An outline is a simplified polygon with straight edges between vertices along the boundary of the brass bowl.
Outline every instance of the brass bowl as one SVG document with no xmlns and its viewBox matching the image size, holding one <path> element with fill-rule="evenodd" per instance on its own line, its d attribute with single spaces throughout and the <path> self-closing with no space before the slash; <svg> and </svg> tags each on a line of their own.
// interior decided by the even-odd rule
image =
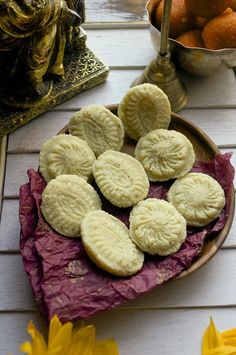
<svg viewBox="0 0 236 355">
<path fill-rule="evenodd" d="M 207 76 L 211 74 L 219 68 L 223 64 L 229 67 L 233 67 L 236 66 L 236 48 L 229 48 L 217 50 L 211 50 L 204 48 L 187 47 L 181 44 L 173 39 L 169 38 L 169 49 L 171 53 L 172 59 L 176 66 L 186 72 L 192 75 L 199 76 Z M 148 15 L 148 19 L 150 24 L 150 32 L 152 43 L 154 47 L 157 52 L 159 51 L 160 41 L 160 32 L 155 26 L 155 15 L 156 9 L 159 4 L 161 0 L 148 0 L 146 7 Z"/>
</svg>

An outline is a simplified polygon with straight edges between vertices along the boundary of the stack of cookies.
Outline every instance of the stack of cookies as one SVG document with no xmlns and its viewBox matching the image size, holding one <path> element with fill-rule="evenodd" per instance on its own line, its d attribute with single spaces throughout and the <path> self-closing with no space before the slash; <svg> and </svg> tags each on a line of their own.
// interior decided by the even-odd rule
<svg viewBox="0 0 236 355">
<path fill-rule="evenodd" d="M 204 226 L 219 216 L 225 204 L 224 192 L 216 180 L 207 175 L 198 173 L 189 173 L 193 166 L 195 159 L 193 146 L 186 136 L 176 131 L 168 129 L 171 118 L 171 108 L 167 97 L 162 90 L 152 84 L 145 84 L 129 89 L 118 107 L 118 117 L 103 106 L 94 105 L 83 108 L 72 117 L 69 124 L 69 134 L 59 134 L 42 145 L 39 160 L 39 169 L 47 184 L 42 196 L 41 210 L 45 219 L 55 231 L 67 237 L 80 237 L 88 255 L 94 263 L 104 270 L 118 276 L 131 276 L 142 268 L 145 253 L 164 256 L 177 252 L 187 237 L 187 226 Z M 104 196 L 111 203 L 121 209 L 131 207 L 129 230 L 120 220 L 103 210 L 99 194 Z M 154 198 L 147 198 L 149 190 L 149 181 L 165 181 L 175 179 L 167 195 L 168 202 Z M 123 145 L 125 133 L 132 139 L 137 141 L 134 157 L 120 151 Z M 96 191 L 93 186 L 96 181 Z"/>
</svg>

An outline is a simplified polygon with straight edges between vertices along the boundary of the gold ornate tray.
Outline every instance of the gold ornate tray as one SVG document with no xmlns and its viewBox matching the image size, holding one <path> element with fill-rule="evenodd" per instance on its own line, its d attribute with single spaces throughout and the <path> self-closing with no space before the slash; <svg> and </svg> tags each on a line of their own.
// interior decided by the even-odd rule
<svg viewBox="0 0 236 355">
<path fill-rule="evenodd" d="M 220 153 L 219 149 L 203 130 L 198 127 L 192 122 L 172 112 L 169 129 L 173 129 L 182 133 L 192 142 L 197 160 L 208 162 L 214 159 L 215 156 Z M 215 235 L 215 237 L 211 239 L 207 239 L 204 244 L 202 251 L 189 268 L 181 273 L 176 279 L 182 278 L 190 274 L 204 265 L 216 254 L 224 242 L 228 234 L 233 221 L 235 205 L 235 195 L 233 186 L 232 185 L 228 200 L 228 215 L 226 223 L 223 229 Z M 135 147 L 135 142 L 127 137 L 126 139 L 122 151 L 127 153 L 133 155 Z M 108 105 L 107 108 L 111 110 L 114 114 L 117 114 L 118 105 Z M 68 126 L 66 126 L 57 134 L 64 133 L 68 133 Z"/>
</svg>

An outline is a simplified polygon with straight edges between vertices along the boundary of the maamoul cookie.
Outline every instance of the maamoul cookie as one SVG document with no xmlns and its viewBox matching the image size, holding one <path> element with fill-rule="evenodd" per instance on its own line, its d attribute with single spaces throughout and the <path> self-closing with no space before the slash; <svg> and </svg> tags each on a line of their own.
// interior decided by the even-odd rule
<svg viewBox="0 0 236 355">
<path fill-rule="evenodd" d="M 45 220 L 49 223 L 51 227 L 59 233 L 69 237 L 80 237 L 80 225 L 82 220 L 87 213 L 94 210 L 101 210 L 101 202 L 97 193 L 90 184 L 89 184 L 82 178 L 75 175 L 60 175 L 49 182 L 42 194 L 42 199 L 41 210 L 44 216 Z"/>
<path fill-rule="evenodd" d="M 115 151 L 108 150 L 101 155 L 99 157 L 93 164 L 93 174 L 96 182 L 104 196 L 114 205 L 121 207 L 129 207 L 134 205 L 138 202 L 142 200 L 147 196 L 149 188 L 149 182 L 146 174 L 141 164 L 133 157 L 127 154 Z"/>
<path fill-rule="evenodd" d="M 124 132 L 124 128 L 122 123 L 120 119 L 109 110 L 103 106 L 95 105 L 84 107 L 84 108 L 74 114 L 70 121 L 69 126 L 69 132 L 73 135 L 77 136 L 85 140 L 89 145 L 95 154 L 97 156 L 98 156 L 108 149 L 116 150 L 120 150 L 123 144 Z"/>
<path fill-rule="evenodd" d="M 160 128 L 168 128 L 171 117 L 171 107 L 167 96 L 161 89 L 154 85 L 150 84 L 142 84 L 129 89 L 124 97 L 118 107 L 118 115 L 123 122 L 126 132 L 132 139 L 137 140 L 151 131 Z"/>
<path fill-rule="evenodd" d="M 195 156 L 192 144 L 184 135 L 176 131 L 172 130 L 159 129 L 149 133 L 138 141 L 135 152 L 135 158 L 141 162 L 148 176 L 149 180 L 154 181 L 164 181 L 175 178 L 178 178 L 186 174 L 192 167 L 195 160 Z"/>
<path fill-rule="evenodd" d="M 39 159 L 39 169 L 45 180 L 47 182 L 59 175 L 68 174 L 78 175 L 86 180 L 90 179 L 92 176 L 92 166 L 96 158 L 92 150 L 85 141 L 74 136 L 66 134 L 60 134 L 55 136 L 43 144 L 40 152 Z"/>
<path fill-rule="evenodd" d="M 168 200 L 183 216 L 186 220 L 188 225 L 193 226 L 205 226 L 219 216 L 225 204 L 225 198 L 223 189 L 217 181 L 208 175 L 201 173 L 190 173 L 185 176 L 175 181 L 168 192 Z"/>
<path fill-rule="evenodd" d="M 128 229 L 121 221 L 109 214 L 103 211 L 95 211 L 87 214 L 81 224 L 81 232 L 82 242 L 88 255 L 95 264 L 106 271 L 118 276 L 129 276 L 134 274 L 141 269 L 144 261 L 144 255 L 135 245 L 130 238 Z"/>
<path fill-rule="evenodd" d="M 135 244 L 142 250 L 150 254 L 154 255 L 156 254 L 164 256 L 177 252 L 184 241 L 186 237 L 186 221 L 178 211 L 171 204 L 166 201 L 154 198 L 150 198 L 140 202 L 132 209 L 130 217 L 130 235 Z"/>
</svg>

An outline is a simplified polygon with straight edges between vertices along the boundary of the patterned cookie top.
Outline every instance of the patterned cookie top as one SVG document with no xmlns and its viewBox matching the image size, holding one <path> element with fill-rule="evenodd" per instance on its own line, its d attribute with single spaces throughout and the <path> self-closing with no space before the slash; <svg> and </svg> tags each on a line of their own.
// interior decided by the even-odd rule
<svg viewBox="0 0 236 355">
<path fill-rule="evenodd" d="M 51 227 L 59 233 L 69 237 L 80 237 L 80 225 L 82 220 L 87 213 L 91 211 L 101 209 L 101 202 L 97 193 L 90 184 L 87 183 L 84 179 L 79 177 L 76 175 L 60 175 L 48 183 L 42 195 L 42 199 L 41 210 L 44 216 L 45 220 L 49 223 Z"/>
<path fill-rule="evenodd" d="M 151 181 L 164 181 L 175 178 L 178 178 L 184 175 L 191 170 L 195 160 L 195 153 L 191 142 L 182 133 L 172 130 L 158 129 L 149 133 L 138 141 L 135 152 L 136 159 L 140 161 L 144 168 L 148 176 Z"/>
<path fill-rule="evenodd" d="M 73 135 L 77 136 L 85 140 L 91 148 L 97 157 L 105 151 L 110 149 L 115 150 L 120 150 L 123 144 L 124 134 L 124 128 L 122 123 L 120 119 L 109 110 L 103 106 L 95 105 L 85 107 L 74 114 L 70 121 L 69 126 L 69 132 Z"/>
<path fill-rule="evenodd" d="M 118 276 L 129 276 L 134 274 L 141 269 L 144 261 L 144 255 L 135 245 L 130 238 L 128 229 L 121 221 L 109 214 L 103 211 L 95 211 L 87 214 L 83 220 L 81 226 L 81 232 L 82 242 L 88 255 L 93 261 L 98 266 L 104 270 Z"/>
<path fill-rule="evenodd" d="M 86 180 L 91 179 L 92 175 L 92 166 L 96 158 L 92 150 L 85 141 L 74 136 L 65 134 L 60 134 L 55 136 L 43 144 L 40 152 L 39 159 L 39 169 L 45 180 L 47 182 L 59 175 L 67 174 L 78 175 Z"/>
<path fill-rule="evenodd" d="M 152 198 L 140 202 L 133 208 L 130 217 L 130 235 L 135 244 L 142 250 L 150 254 L 154 255 L 156 254 L 164 256 L 177 252 L 184 241 L 186 237 L 186 221 L 178 211 L 171 204 L 166 201 Z"/>
<path fill-rule="evenodd" d="M 225 198 L 223 189 L 217 181 L 208 175 L 201 173 L 190 173 L 185 176 L 175 181 L 168 193 L 168 199 L 171 204 L 173 204 L 186 220 L 188 225 L 193 226 L 205 226 L 219 216 L 225 204 Z"/>
<path fill-rule="evenodd" d="M 137 140 L 151 131 L 159 128 L 163 128 L 167 129 L 169 125 L 171 117 L 171 107 L 167 96 L 161 89 L 154 85 L 150 84 L 141 84 L 143 85 L 136 86 L 128 90 L 118 107 L 118 115 L 123 122 L 126 132 L 132 139 Z"/>
<path fill-rule="evenodd" d="M 93 172 L 96 182 L 104 196 L 114 205 L 121 207 L 127 207 L 135 205 L 138 202 L 142 200 L 147 196 L 149 188 L 149 182 L 146 174 L 141 164 L 136 159 L 129 155 L 124 153 L 109 150 L 100 155 L 93 165 Z"/>
</svg>

